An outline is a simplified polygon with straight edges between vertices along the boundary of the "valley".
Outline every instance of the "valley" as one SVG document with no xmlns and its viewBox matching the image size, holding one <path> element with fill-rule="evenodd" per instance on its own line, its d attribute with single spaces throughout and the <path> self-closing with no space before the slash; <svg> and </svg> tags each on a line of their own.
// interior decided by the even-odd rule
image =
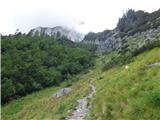
<svg viewBox="0 0 160 120">
<path fill-rule="evenodd" d="M 104 57 L 97 58 L 95 68 L 87 73 L 79 75 L 78 81 L 73 83 L 71 87 L 74 90 L 70 93 L 58 98 L 51 99 L 51 95 L 58 90 L 66 86 L 66 83 L 64 82 L 58 87 L 54 87 L 48 88 L 19 99 L 13 101 L 6 105 L 2 107 L 2 117 L 6 120 L 16 119 L 17 120 L 28 119 L 41 120 L 39 119 L 51 120 L 55 120 L 66 119 L 71 114 L 71 110 L 75 108 L 78 105 L 77 100 L 81 99 L 88 94 L 90 90 L 89 81 L 90 79 L 94 80 L 93 83 L 96 87 L 96 92 L 94 96 L 89 100 L 89 106 L 91 106 L 89 113 L 85 117 L 86 120 L 92 120 L 103 119 L 107 120 L 114 119 L 140 119 L 144 120 L 148 119 L 159 119 L 160 117 L 159 105 L 156 101 L 152 100 L 152 97 L 156 97 L 157 101 L 159 99 L 160 79 L 160 66 L 156 66 L 150 67 L 147 65 L 160 61 L 160 51 L 159 47 L 154 49 L 143 53 L 135 58 L 135 60 L 129 64 L 128 63 L 129 68 L 125 70 L 125 66 L 118 66 L 111 69 L 107 71 L 102 72 L 102 64 L 101 59 Z M 155 96 L 151 95 L 155 92 Z"/>
<path fill-rule="evenodd" d="M 50 27 L 37 27 L 32 29 L 27 33 L 22 33 L 18 31 L 14 34 L 1 36 L 1 42 L 2 46 L 1 51 L 2 58 L 1 75 L 1 114 L 2 120 L 160 120 L 160 9 L 151 13 L 140 10 L 136 11 L 132 9 L 128 9 L 119 20 L 116 27 L 112 30 L 106 30 L 96 33 L 90 32 L 85 35 L 78 32 L 73 29 L 60 26 Z"/>
</svg>

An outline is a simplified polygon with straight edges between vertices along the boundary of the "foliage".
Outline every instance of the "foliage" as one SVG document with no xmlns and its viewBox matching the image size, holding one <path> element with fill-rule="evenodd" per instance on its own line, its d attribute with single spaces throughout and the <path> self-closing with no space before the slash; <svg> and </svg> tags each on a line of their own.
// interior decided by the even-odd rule
<svg viewBox="0 0 160 120">
<path fill-rule="evenodd" d="M 102 75 L 103 79 L 95 81 L 96 89 L 96 93 L 94 97 L 91 101 L 92 108 L 89 115 L 86 119 L 89 120 L 98 120 L 96 119 L 105 120 L 115 120 L 119 119 L 128 120 L 156 120 L 160 119 L 159 101 L 160 97 L 159 91 L 160 89 L 160 70 L 159 72 L 160 67 L 159 65 L 151 67 L 149 65 L 156 62 L 160 61 L 160 48 L 155 48 L 153 49 L 145 52 L 133 58 L 136 59 L 128 65 L 127 63 L 128 69 L 125 69 L 125 66 L 116 66 L 111 69 L 108 70 L 103 72 L 97 72 L 97 74 L 95 74 L 96 78 L 95 79 L 100 77 Z M 99 61 L 103 66 L 103 60 L 102 62 L 100 57 Z"/>
<path fill-rule="evenodd" d="M 121 55 L 117 53 L 119 52 L 112 52 L 108 54 L 108 56 L 107 54 L 105 58 L 102 58 L 103 64 L 102 71 L 105 71 L 110 69 L 111 68 L 115 67 L 116 66 L 120 66 L 128 63 L 132 61 L 133 61 L 132 57 L 130 53 L 126 53 L 125 55 Z"/>
<path fill-rule="evenodd" d="M 97 49 L 97 45 L 96 44 L 92 44 L 88 43 L 89 44 L 85 43 L 85 44 L 80 42 L 78 44 L 77 42 L 77 47 L 79 47 L 86 50 L 91 52 L 92 54 L 96 54 L 95 53 Z"/>
<path fill-rule="evenodd" d="M 160 36 L 158 33 L 152 40 L 148 41 L 144 38 L 142 39 L 141 37 L 141 39 L 137 37 L 138 38 L 129 39 L 131 40 L 127 39 L 122 39 L 121 47 L 120 47 L 118 51 L 113 51 L 109 53 L 105 54 L 107 55 L 102 59 L 104 64 L 102 70 L 103 71 L 107 70 L 115 66 L 119 65 L 119 66 L 127 64 L 133 61 L 135 56 L 136 56 L 144 52 L 144 51 L 148 51 L 154 48 L 159 47 L 160 47 Z M 142 45 L 140 47 L 139 45 L 140 41 Z M 143 44 L 144 43 L 146 44 Z"/>
<path fill-rule="evenodd" d="M 109 59 L 110 56 L 105 55 L 98 58 L 94 69 L 86 74 L 82 74 L 78 75 L 79 81 L 75 82 L 71 81 L 72 85 L 71 87 L 73 90 L 72 92 L 59 98 L 50 99 L 50 96 L 54 93 L 60 89 L 65 87 L 68 82 L 64 81 L 60 86 L 48 88 L 38 91 L 26 96 L 13 101 L 3 106 L 2 107 L 2 119 L 8 120 L 13 119 L 19 120 L 28 119 L 40 119 L 57 120 L 69 117 L 70 112 L 65 112 L 71 110 L 75 108 L 77 101 L 88 94 L 89 90 L 88 80 L 93 80 L 93 83 L 96 87 L 96 93 L 89 103 L 92 108 L 89 113 L 84 120 L 98 120 L 96 119 L 105 120 L 117 119 L 130 120 L 138 120 L 142 119 L 147 120 L 159 120 L 160 116 L 160 112 L 159 107 L 154 105 L 150 105 L 148 102 L 152 103 L 150 98 L 158 99 L 158 93 L 160 89 L 160 75 L 159 66 L 150 67 L 147 65 L 160 61 L 160 48 L 154 48 L 153 50 L 147 51 L 140 55 L 136 56 L 134 61 L 128 64 L 129 69 L 125 69 L 125 66 L 116 66 L 106 71 L 102 72 L 101 68 L 104 62 L 100 59 L 105 56 Z M 118 54 L 115 51 L 114 55 Z M 156 93 L 156 96 L 151 93 Z M 150 97 L 152 95 L 157 97 Z"/>
<path fill-rule="evenodd" d="M 53 37 L 45 36 L 37 37 L 39 36 L 34 37 L 23 35 L 16 35 L 12 36 L 2 36 L 2 92 L 2 103 L 5 103 L 11 99 L 28 94 L 29 93 L 49 86 L 53 86 L 58 85 L 63 81 L 70 78 L 71 76 L 80 72 L 85 69 L 90 67 L 94 64 L 92 55 L 87 51 L 83 50 L 79 48 L 71 41 L 64 37 Z"/>
<path fill-rule="evenodd" d="M 147 30 L 153 28 L 158 28 L 156 27 L 160 26 L 160 10 L 158 10 L 152 13 L 148 13 L 143 11 L 135 11 L 131 9 L 129 9 L 123 16 L 123 17 L 119 19 L 119 23 L 118 21 L 117 27 L 120 32 L 120 36 L 122 37 L 126 35 L 132 35 L 138 32 L 146 31 Z"/>
<path fill-rule="evenodd" d="M 157 107 L 160 107 L 160 92 L 158 91 L 153 91 L 155 92 L 150 93 L 149 98 L 149 102 L 153 105 Z"/>
<path fill-rule="evenodd" d="M 77 75 L 76 76 L 71 78 L 76 80 L 71 80 L 64 81 L 58 86 L 45 88 L 41 90 L 37 91 L 34 92 L 30 94 L 17 99 L 10 102 L 2 106 L 2 119 L 9 120 L 13 119 L 18 120 L 23 120 L 27 119 L 28 120 L 32 119 L 39 120 L 41 119 L 46 120 L 59 120 L 63 118 L 67 118 L 67 115 L 68 117 L 70 113 L 65 111 L 68 111 L 72 109 L 76 106 L 77 102 L 77 100 L 82 98 L 82 97 L 87 95 L 90 89 L 88 88 L 90 88 L 87 82 L 90 77 L 92 76 L 88 75 L 84 75 L 84 73 L 81 73 Z M 72 86 L 70 86 L 72 90 L 70 93 L 58 98 L 53 98 L 50 96 L 56 92 L 65 87 L 68 87 L 65 85 L 70 85 L 68 84 L 72 84 Z"/>
</svg>

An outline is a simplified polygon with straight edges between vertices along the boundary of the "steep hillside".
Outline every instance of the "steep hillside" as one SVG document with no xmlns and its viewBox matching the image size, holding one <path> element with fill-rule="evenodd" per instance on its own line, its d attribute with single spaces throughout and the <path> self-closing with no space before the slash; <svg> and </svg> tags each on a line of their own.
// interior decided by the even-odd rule
<svg viewBox="0 0 160 120">
<path fill-rule="evenodd" d="M 150 43 L 154 42 L 155 39 L 160 32 L 160 10 L 156 11 L 152 13 L 147 13 L 143 11 L 135 11 L 130 9 L 124 14 L 122 18 L 120 18 L 116 28 L 113 30 L 106 30 L 102 32 L 96 33 L 89 33 L 85 36 L 83 41 L 82 42 L 82 43 L 87 44 L 94 44 L 98 46 L 96 52 L 99 53 L 109 52 L 113 50 L 119 50 L 122 46 L 123 48 L 123 41 L 128 41 L 128 37 L 133 40 L 129 43 L 133 42 L 134 45 L 136 41 L 137 43 L 136 39 L 140 40 L 136 49 L 140 49 L 144 46 L 150 42 Z M 142 39 L 138 39 L 140 38 L 142 38 Z M 139 43 L 143 43 L 141 44 L 139 44 Z"/>
<path fill-rule="evenodd" d="M 61 97 L 57 98 L 51 98 L 52 94 L 56 92 L 57 90 L 67 86 L 67 88 L 69 84 L 65 82 L 58 87 L 53 87 L 40 91 L 19 99 L 11 102 L 2 107 L 2 119 L 8 120 L 13 119 L 19 120 L 32 119 L 37 120 L 41 119 L 54 120 L 59 120 L 68 118 L 76 107 L 78 103 L 77 101 L 87 95 L 89 91 L 89 81 L 92 80 L 92 84 L 96 86 L 96 92 L 94 96 L 90 99 L 88 104 L 91 111 L 86 115 L 85 120 L 98 120 L 96 119 L 104 120 L 110 120 L 114 119 L 119 120 L 119 119 L 128 120 L 140 120 L 156 120 L 160 119 L 160 110 L 159 112 L 160 104 L 159 102 L 160 98 L 160 70 L 159 72 L 160 66 L 160 48 L 156 48 L 146 52 L 136 57 L 133 62 L 132 62 L 125 67 L 127 65 L 120 66 L 116 66 L 113 68 L 106 71 L 102 72 L 103 64 L 104 59 L 111 57 L 107 55 L 98 58 L 95 68 L 87 73 L 79 74 L 75 79 L 79 81 L 70 83 L 70 88 L 73 88 L 72 92 Z"/>
<path fill-rule="evenodd" d="M 53 28 L 45 27 L 38 27 L 31 30 L 30 30 L 28 34 L 32 36 L 64 36 L 73 41 L 79 41 L 83 40 L 84 36 L 84 35 L 72 29 L 71 29 L 64 27 L 58 26 Z"/>
<path fill-rule="evenodd" d="M 2 79 L 1 84 L 2 96 L 2 119 L 7 120 L 42 120 L 83 120 L 81 119 L 90 120 L 160 120 L 160 10 L 151 13 L 147 13 L 143 11 L 128 10 L 119 21 L 116 28 L 113 30 L 107 30 L 97 33 L 88 33 L 82 42 L 73 42 L 73 41 L 82 39 L 80 35 L 72 31 L 62 27 L 48 28 L 39 27 L 31 30 L 28 35 L 23 35 L 19 33 L 7 36 L 2 36 Z M 94 54 L 98 52 L 98 56 Z"/>
<path fill-rule="evenodd" d="M 133 35 L 138 32 L 142 32 L 147 30 L 150 29 L 156 29 L 159 25 L 160 27 L 160 9 L 151 13 L 148 13 L 141 10 L 137 11 L 135 11 L 131 9 L 129 9 L 126 14 L 124 14 L 122 18 L 120 18 L 118 22 L 116 30 L 117 28 L 120 32 L 120 34 L 121 36 L 130 35 L 128 36 Z"/>
<path fill-rule="evenodd" d="M 103 72 L 103 73 L 99 72 L 96 77 L 95 84 L 97 88 L 97 90 L 96 94 L 92 100 L 91 101 L 92 107 L 90 115 L 87 118 L 87 120 L 98 120 L 96 119 L 105 120 L 159 120 L 160 118 L 160 63 L 160 48 L 156 48 L 152 50 L 144 53 L 138 56 L 134 59 L 134 61 L 127 65 L 120 66 L 114 67 L 113 68 Z M 103 66 L 103 62 L 99 62 L 99 66 Z M 106 58 L 99 58 L 103 60 L 104 59 L 109 58 L 109 56 L 106 56 Z"/>
</svg>

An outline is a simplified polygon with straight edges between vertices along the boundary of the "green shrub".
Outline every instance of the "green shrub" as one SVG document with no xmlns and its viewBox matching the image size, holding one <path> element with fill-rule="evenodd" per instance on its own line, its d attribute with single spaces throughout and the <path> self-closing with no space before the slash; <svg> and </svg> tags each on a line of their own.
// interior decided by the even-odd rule
<svg viewBox="0 0 160 120">
<path fill-rule="evenodd" d="M 76 44 L 64 37 L 60 37 L 38 36 L 33 37 L 24 35 L 16 35 L 12 36 L 2 36 L 2 103 L 5 103 L 11 99 L 16 97 L 25 95 L 34 91 L 39 90 L 46 87 L 59 85 L 63 81 L 69 79 L 74 75 L 94 65 L 93 57 L 91 53 L 76 46 Z"/>
<path fill-rule="evenodd" d="M 112 57 L 108 62 L 104 63 L 103 68 L 102 66 L 102 71 L 105 71 L 113 67 L 118 66 L 124 65 L 130 63 L 132 60 L 133 62 L 132 56 L 128 53 L 129 54 L 121 55 L 117 54 L 117 56 Z"/>
<path fill-rule="evenodd" d="M 160 91 L 154 91 L 156 92 L 152 92 L 149 96 L 149 100 L 151 104 L 157 107 L 160 107 Z"/>
</svg>

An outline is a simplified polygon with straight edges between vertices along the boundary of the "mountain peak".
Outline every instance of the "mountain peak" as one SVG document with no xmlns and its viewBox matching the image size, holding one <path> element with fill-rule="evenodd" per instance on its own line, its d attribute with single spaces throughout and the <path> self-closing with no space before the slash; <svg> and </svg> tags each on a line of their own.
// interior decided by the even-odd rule
<svg viewBox="0 0 160 120">
<path fill-rule="evenodd" d="M 37 27 L 35 28 L 30 30 L 28 34 L 32 36 L 44 36 L 42 35 L 49 36 L 57 36 L 61 35 L 59 36 L 64 36 L 73 41 L 79 41 L 83 40 L 84 36 L 83 34 L 76 31 L 75 30 L 60 26 L 52 27 L 54 28 L 48 27 L 43 27 L 39 26 L 41 27 Z"/>
</svg>

